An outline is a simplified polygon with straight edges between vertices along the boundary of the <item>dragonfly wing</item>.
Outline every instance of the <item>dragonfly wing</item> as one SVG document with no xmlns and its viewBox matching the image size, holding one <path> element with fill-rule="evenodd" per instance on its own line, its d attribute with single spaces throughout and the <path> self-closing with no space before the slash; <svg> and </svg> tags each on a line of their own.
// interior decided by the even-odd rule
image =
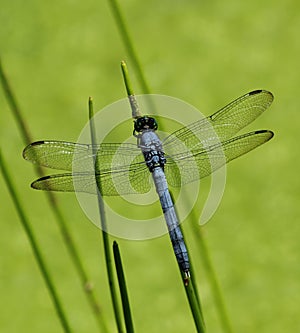
<svg viewBox="0 0 300 333">
<path fill-rule="evenodd" d="M 146 193 L 151 189 L 150 175 L 144 159 L 144 157 L 140 149 L 136 145 L 127 143 L 122 144 L 104 143 L 99 146 L 96 157 L 97 161 L 96 165 L 97 169 L 97 173 L 100 177 L 101 191 L 102 195 L 114 195 L 138 193 Z M 77 163 L 75 160 L 74 165 L 76 172 L 77 170 Z"/>
<path fill-rule="evenodd" d="M 77 173 L 77 174 L 66 173 L 64 174 L 59 174 L 47 176 L 38 179 L 34 181 L 31 185 L 32 188 L 40 190 L 54 191 L 65 192 L 74 192 L 75 190 L 73 180 L 76 180 L 78 191 L 80 187 L 81 191 L 82 192 L 96 194 L 96 188 L 95 175 L 90 173 L 82 174 Z"/>
<path fill-rule="evenodd" d="M 93 153 L 92 149 L 92 145 L 84 144 L 79 144 L 70 142 L 58 141 L 37 141 L 29 145 L 24 149 L 23 154 L 24 159 L 36 164 L 47 167 L 60 170 L 72 171 L 73 160 L 82 160 L 82 165 L 83 171 L 92 171 L 92 165 L 91 165 Z"/>
<path fill-rule="evenodd" d="M 100 165 L 100 174 L 98 174 L 100 177 L 101 190 L 100 192 L 104 195 L 110 196 L 115 195 L 145 193 L 149 192 L 151 188 L 152 184 L 150 181 L 150 174 L 145 162 L 143 155 L 141 153 L 134 157 L 130 163 L 122 164 L 122 166 L 115 167 L 115 162 L 112 162 L 113 167 L 105 169 Z M 122 155 L 118 155 L 118 162 L 122 162 Z M 101 160 L 101 154 L 98 159 Z"/>
<path fill-rule="evenodd" d="M 93 171 L 94 169 L 94 159 L 96 155 L 102 168 L 105 169 L 112 167 L 111 163 L 113 162 L 113 168 L 116 169 L 128 165 L 137 155 L 142 154 L 140 150 L 135 144 L 125 143 L 104 143 L 95 146 L 88 144 L 82 144 L 60 141 L 39 141 L 31 144 L 26 147 L 23 152 L 23 158 L 35 164 L 59 170 L 82 172 Z"/>
<path fill-rule="evenodd" d="M 182 185 L 205 177 L 209 175 L 213 172 L 232 160 L 241 156 L 270 140 L 274 136 L 273 132 L 266 130 L 261 130 L 248 133 L 228 140 L 205 149 L 201 149 L 197 148 L 191 151 L 186 151 L 186 155 L 179 154 L 168 159 L 165 167 L 165 171 L 168 182 L 168 184 L 174 187 L 178 187 Z"/>
<path fill-rule="evenodd" d="M 57 191 L 77 191 L 91 193 L 96 193 L 94 169 L 94 162 L 96 159 L 97 174 L 99 178 L 101 186 L 101 193 L 108 196 L 135 193 L 145 193 L 149 191 L 151 186 L 149 182 L 149 173 L 140 149 L 136 145 L 128 143 L 103 143 L 96 146 L 58 141 L 40 141 L 27 146 L 24 150 L 23 154 L 24 158 L 34 163 L 56 169 L 69 171 L 73 171 L 73 174 L 70 173 L 45 177 L 40 178 L 31 185 L 35 188 L 39 189 Z"/>
<path fill-rule="evenodd" d="M 182 153 L 187 149 L 205 148 L 213 144 L 227 140 L 253 121 L 269 107 L 273 100 L 273 96 L 270 92 L 263 90 L 256 90 L 242 96 L 210 116 L 202 119 L 178 130 L 171 134 L 164 140 L 163 144 L 165 152 L 171 156 L 175 154 Z M 182 144 L 178 145 L 179 140 Z"/>
<path fill-rule="evenodd" d="M 123 170 L 116 172 L 107 171 L 96 175 L 98 181 L 100 186 L 100 193 L 105 196 L 115 196 L 128 194 L 147 193 L 150 189 L 152 185 L 149 178 L 149 172 L 144 162 L 142 163 L 133 163 L 128 170 Z M 52 191 L 69 192 L 81 192 L 95 194 L 97 193 L 97 185 L 94 172 L 77 172 L 75 173 L 69 173 L 46 176 L 35 181 L 30 185 L 35 189 Z"/>
</svg>

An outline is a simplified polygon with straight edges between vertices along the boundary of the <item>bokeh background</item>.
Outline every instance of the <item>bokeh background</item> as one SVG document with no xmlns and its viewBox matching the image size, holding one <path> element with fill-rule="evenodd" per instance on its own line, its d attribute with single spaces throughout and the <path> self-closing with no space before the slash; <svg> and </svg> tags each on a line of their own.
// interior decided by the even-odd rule
<svg viewBox="0 0 300 333">
<path fill-rule="evenodd" d="M 146 77 L 153 93 L 171 95 L 189 102 L 208 115 L 242 94 L 255 89 L 263 88 L 273 92 L 275 100 L 271 108 L 251 125 L 251 129 L 273 129 L 276 137 L 269 143 L 229 165 L 226 191 L 219 209 L 203 230 L 235 332 L 297 332 L 300 326 L 299 307 L 300 298 L 299 155 L 299 97 L 300 11 L 299 4 L 296 0 L 278 1 L 158 1 L 144 2 L 131 0 L 122 3 L 121 7 Z M 0 49 L 2 62 L 21 108 L 35 140 L 48 139 L 75 141 L 87 119 L 87 97 L 94 96 L 96 110 L 126 95 L 119 65 L 122 59 L 127 60 L 136 92 L 142 92 L 107 1 L 2 1 L 0 15 Z M 1 332 L 61 332 L 61 327 L 2 177 L 0 177 L 0 225 L 0 293 L 1 297 L 0 326 Z M 81 288 L 79 279 L 71 262 L 44 194 L 30 189 L 29 184 L 36 176 L 31 165 L 22 159 L 23 142 L 2 90 L 0 90 L 0 131 L 1 149 L 37 236 L 75 332 L 97 332 L 96 324 Z M 136 332 L 194 332 L 194 326 L 167 236 L 150 241 L 136 242 L 119 240 L 125 267 Z M 86 219 L 77 202 L 74 194 L 59 194 L 58 199 L 90 276 L 111 332 L 116 332 L 108 290 L 99 231 Z M 185 225 L 197 271 L 203 306 L 208 332 L 222 332 L 210 286 L 201 258 L 187 225 Z"/>
</svg>

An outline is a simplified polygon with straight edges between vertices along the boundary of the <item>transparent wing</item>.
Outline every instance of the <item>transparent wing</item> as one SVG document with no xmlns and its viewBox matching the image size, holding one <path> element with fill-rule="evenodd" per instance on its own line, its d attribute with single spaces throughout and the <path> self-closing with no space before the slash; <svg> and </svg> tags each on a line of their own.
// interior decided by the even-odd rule
<svg viewBox="0 0 300 333">
<path fill-rule="evenodd" d="M 149 179 L 149 173 L 148 169 L 141 165 L 135 167 L 134 172 L 129 174 L 124 172 L 114 173 L 113 178 L 111 174 L 98 174 L 97 177 L 100 177 L 102 195 L 107 196 L 115 196 L 127 194 L 146 193 L 150 190 L 151 186 Z M 43 177 L 35 181 L 31 185 L 32 187 L 39 190 L 57 191 L 66 192 L 73 192 L 75 191 L 96 194 L 96 184 L 95 175 L 92 173 L 74 173 L 76 174 L 67 173 L 65 174 L 60 174 Z"/>
<path fill-rule="evenodd" d="M 263 90 L 256 90 L 242 96 L 210 116 L 193 123 L 174 132 L 163 141 L 163 145 L 165 153 L 170 156 L 178 154 L 185 154 L 187 150 L 203 148 L 215 143 L 224 141 L 229 139 L 243 128 L 253 121 L 269 107 L 273 100 L 273 96 L 270 92 Z M 178 144 L 179 140 L 183 144 Z"/>
<path fill-rule="evenodd" d="M 208 175 L 225 163 L 244 154 L 272 138 L 271 132 L 261 131 L 249 133 L 230 140 L 232 136 L 259 116 L 272 103 L 273 97 L 269 91 L 257 90 L 244 95 L 209 117 L 198 121 L 173 133 L 162 142 L 167 158 L 167 163 L 165 167 L 166 174 L 170 185 L 178 186 Z M 56 169 L 73 171 L 73 179 L 75 183 L 76 190 L 91 193 L 96 192 L 90 188 L 95 186 L 94 173 L 94 156 L 93 151 L 97 151 L 96 156 L 99 169 L 97 173 L 102 185 L 101 192 L 105 195 L 114 195 L 132 193 L 144 193 L 149 191 L 150 187 L 148 171 L 140 150 L 135 144 L 101 144 L 96 146 L 57 141 L 40 141 L 27 146 L 23 153 L 24 158 L 34 163 Z M 45 177 L 33 183 L 34 187 L 39 189 L 65 191 L 74 191 L 74 187 L 71 174 L 64 174 Z M 225 154 L 225 162 L 221 151 L 223 146 Z"/>
<path fill-rule="evenodd" d="M 168 182 L 168 184 L 174 187 L 179 187 L 187 183 L 198 180 L 199 178 L 203 178 L 209 175 L 213 172 L 232 160 L 241 156 L 270 140 L 274 136 L 273 132 L 265 130 L 252 132 L 236 137 L 215 145 L 213 145 L 205 149 L 197 147 L 183 154 L 178 154 L 171 157 L 167 157 L 167 162 L 165 166 L 165 172 Z"/>
<path fill-rule="evenodd" d="M 149 180 L 149 172 L 146 166 L 141 150 L 133 144 L 105 143 L 96 146 L 96 148 L 91 145 L 57 141 L 40 141 L 29 145 L 24 149 L 23 154 L 25 159 L 37 164 L 55 169 L 70 171 L 73 170 L 73 174 L 69 173 L 65 174 L 43 177 L 32 183 L 32 187 L 38 189 L 56 191 L 77 191 L 91 193 L 96 193 L 96 184 L 94 172 L 94 157 L 96 156 L 98 164 L 97 177 L 99 177 L 101 188 L 101 193 L 108 196 L 135 193 L 145 193 L 149 191 L 151 187 Z M 92 153 L 97 150 L 97 153 Z"/>
<path fill-rule="evenodd" d="M 113 159 L 114 167 L 115 168 L 126 166 L 130 164 L 133 158 L 141 153 L 140 149 L 135 144 L 123 143 L 104 143 L 95 146 L 88 144 L 83 144 L 61 141 L 38 141 L 29 145 L 23 150 L 23 158 L 35 164 L 59 170 L 72 171 L 76 166 L 76 172 L 94 171 L 94 159 L 97 154 L 101 168 L 106 169 L 111 166 L 111 162 Z"/>
</svg>

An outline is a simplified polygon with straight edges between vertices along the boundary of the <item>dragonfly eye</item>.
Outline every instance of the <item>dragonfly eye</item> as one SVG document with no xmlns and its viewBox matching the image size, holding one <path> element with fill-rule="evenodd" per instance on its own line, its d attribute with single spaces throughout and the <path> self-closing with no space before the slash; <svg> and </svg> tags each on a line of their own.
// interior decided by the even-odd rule
<svg viewBox="0 0 300 333">
<path fill-rule="evenodd" d="M 157 130 L 158 126 L 156 121 L 154 118 L 146 116 L 144 116 L 135 120 L 134 127 L 134 128 L 136 132 L 140 132 L 144 130 Z"/>
</svg>

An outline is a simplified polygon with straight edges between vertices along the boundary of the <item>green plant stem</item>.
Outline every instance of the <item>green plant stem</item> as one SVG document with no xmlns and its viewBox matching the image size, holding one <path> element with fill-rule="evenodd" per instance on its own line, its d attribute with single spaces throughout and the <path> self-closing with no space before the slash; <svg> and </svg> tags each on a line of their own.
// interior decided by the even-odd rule
<svg viewBox="0 0 300 333">
<path fill-rule="evenodd" d="M 134 93 L 130 79 L 128 70 L 127 65 L 125 61 L 121 61 L 121 66 L 123 77 L 125 83 L 126 91 L 128 96 L 134 95 Z"/>
<path fill-rule="evenodd" d="M 20 219 L 23 227 L 27 236 L 40 270 L 45 282 L 52 300 L 61 324 L 63 328 L 64 332 L 70 333 L 72 332 L 63 309 L 56 290 L 48 269 L 37 242 L 36 238 L 30 225 L 20 200 L 16 192 L 4 160 L 2 157 L 1 150 L 0 151 L 0 164 L 2 171 L 3 176 Z"/>
<path fill-rule="evenodd" d="M 95 316 L 100 332 L 108 332 L 100 307 L 96 299 L 93 289 L 86 287 L 91 285 L 88 276 L 80 258 L 79 254 L 76 248 L 75 243 L 67 226 L 65 218 L 58 204 L 54 192 L 46 191 L 45 194 L 52 209 L 61 234 L 80 279 L 89 303 Z M 17 102 L 4 70 L 0 58 L 0 78 L 3 89 L 11 111 L 15 118 L 21 134 L 25 145 L 30 144 L 33 140 Z M 44 173 L 42 169 L 38 164 L 34 164 L 34 168 L 39 177 L 43 177 Z"/>
<path fill-rule="evenodd" d="M 196 295 L 196 292 L 194 288 L 193 281 L 194 280 L 190 279 L 188 284 L 185 284 L 185 289 L 186 293 L 192 313 L 194 320 L 195 325 L 198 333 L 205 333 L 206 330 L 203 315 L 199 301 L 198 295 Z"/>
<path fill-rule="evenodd" d="M 128 295 L 125 278 L 122 262 L 120 253 L 118 245 L 116 241 L 114 241 L 113 244 L 113 250 L 115 262 L 116 269 L 118 278 L 119 286 L 122 302 L 124 318 L 125 319 L 126 331 L 128 333 L 133 333 L 134 331 L 133 324 L 130 307 Z"/>
<path fill-rule="evenodd" d="M 112 12 L 115 18 L 116 23 L 118 27 L 121 38 L 124 44 L 124 46 L 128 53 L 129 57 L 132 61 L 134 67 L 138 77 L 138 79 L 141 85 L 143 93 L 148 94 L 150 94 L 150 90 L 146 80 L 143 73 L 136 51 L 135 51 L 133 43 L 128 31 L 127 26 L 124 19 L 117 1 L 115 0 L 110 0 L 108 1 L 111 7 Z"/>
<path fill-rule="evenodd" d="M 110 291 L 113 307 L 117 328 L 119 333 L 123 333 L 121 314 L 118 302 L 115 283 L 113 275 L 113 271 L 112 262 L 109 243 L 109 239 L 106 229 L 107 224 L 106 219 L 105 208 L 103 198 L 99 191 L 97 190 L 98 205 L 99 211 L 100 219 L 103 241 L 105 260 Z M 97 148 L 96 131 L 93 117 L 94 115 L 93 105 L 93 101 L 90 96 L 88 104 L 89 108 L 89 120 L 91 137 L 91 141 L 93 146 L 93 150 L 95 170 L 95 177 L 98 190 L 101 189 L 100 177 L 97 177 L 97 170 L 100 170 L 99 163 L 97 156 Z"/>
<path fill-rule="evenodd" d="M 138 104 L 135 97 L 131 82 L 129 76 L 128 69 L 125 61 L 122 61 L 121 63 L 121 67 L 124 80 L 128 98 L 129 100 L 132 111 L 132 118 L 134 119 L 140 117 L 141 117 L 141 115 Z"/>
</svg>

